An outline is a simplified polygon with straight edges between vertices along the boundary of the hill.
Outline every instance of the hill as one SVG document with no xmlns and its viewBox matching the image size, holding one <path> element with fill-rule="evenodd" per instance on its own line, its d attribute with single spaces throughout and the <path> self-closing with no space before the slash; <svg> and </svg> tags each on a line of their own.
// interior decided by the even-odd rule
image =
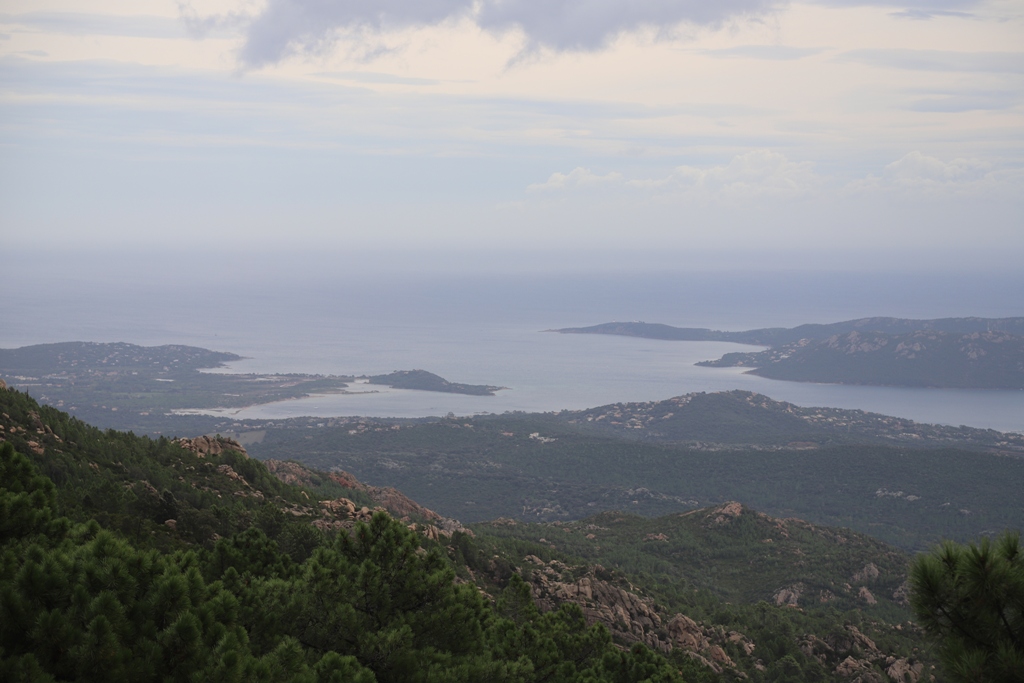
<svg viewBox="0 0 1024 683">
<path fill-rule="evenodd" d="M 1024 389 L 1024 337 L 998 332 L 962 334 L 923 330 L 899 335 L 871 332 L 851 332 L 821 340 L 799 340 L 756 353 L 729 353 L 718 360 L 697 363 L 709 367 L 751 367 L 750 373 L 774 379 L 838 383 L 920 387 L 1012 389 Z"/>
<path fill-rule="evenodd" d="M 886 317 L 871 317 L 826 324 L 806 324 L 791 328 L 762 328 L 745 331 L 723 331 L 704 328 L 682 328 L 658 323 L 632 322 L 612 322 L 587 327 L 554 329 L 550 331 L 566 334 L 606 334 L 678 341 L 724 341 L 754 345 L 775 346 L 797 342 L 803 339 L 826 339 L 835 335 L 844 335 L 853 332 L 875 332 L 893 335 L 924 331 L 965 335 L 989 333 L 1001 333 L 1024 337 L 1024 317 L 992 319 L 974 317 L 921 320 Z"/>
<path fill-rule="evenodd" d="M 299 460 L 320 469 L 341 468 L 376 484 L 394 486 L 443 515 L 471 522 L 506 517 L 532 521 L 566 521 L 584 518 L 602 510 L 619 509 L 654 517 L 735 500 L 778 517 L 797 517 L 817 523 L 849 527 L 910 550 L 922 549 L 943 538 L 966 540 L 983 533 L 1024 526 L 1024 504 L 1016 493 L 1024 487 L 1022 437 L 983 430 L 940 428 L 850 411 L 800 409 L 746 392 L 698 395 L 649 404 L 627 404 L 577 412 L 497 415 L 429 421 L 394 421 L 365 419 L 299 420 L 267 427 L 249 448 L 255 457 Z"/>
<path fill-rule="evenodd" d="M 371 376 L 367 378 L 369 383 L 387 385 L 394 388 L 420 390 L 471 395 L 493 395 L 504 387 L 489 385 L 474 385 L 459 383 L 452 383 L 437 375 L 423 370 L 413 370 L 409 371 L 396 371 L 388 374 Z"/>
<path fill-rule="evenodd" d="M 660 324 L 640 323 L 607 323 L 590 327 L 553 330 L 562 333 L 585 334 L 608 334 L 681 341 L 726 341 L 771 347 L 767 351 L 748 353 L 730 353 L 717 360 L 697 364 L 712 367 L 751 366 L 751 374 L 785 380 L 898 386 L 1001 389 L 1024 389 L 1024 318 L 955 318 L 928 320 L 888 318 L 865 318 L 830 324 L 812 324 L 789 328 L 769 328 L 737 332 L 726 332 L 697 328 L 678 328 Z"/>
<path fill-rule="evenodd" d="M 500 521 L 470 530 L 443 519 L 393 490 L 365 486 L 346 473 L 323 473 L 295 463 L 258 463 L 235 442 L 217 437 L 153 440 L 94 428 L 15 391 L 0 390 L 0 610 L 0 675 L 6 680 L 118 680 L 446 681 L 639 681 L 810 680 L 916 681 L 931 671 L 932 653 L 900 604 L 905 554 L 859 535 L 766 516 L 733 505 L 657 520 L 608 514 L 570 525 L 521 525 Z M 367 507 L 390 500 L 390 512 Z"/>
</svg>

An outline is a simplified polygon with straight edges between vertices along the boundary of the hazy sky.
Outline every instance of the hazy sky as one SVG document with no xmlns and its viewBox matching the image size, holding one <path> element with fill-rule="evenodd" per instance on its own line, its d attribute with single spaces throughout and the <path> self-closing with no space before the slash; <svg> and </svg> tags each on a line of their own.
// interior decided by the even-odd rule
<svg viewBox="0 0 1024 683">
<path fill-rule="evenodd" d="M 0 0 L 0 240 L 10 249 L 39 245 L 323 247 L 599 247 L 619 249 L 734 248 L 979 249 L 1024 257 L 1024 0 L 952 0 L 776 2 L 765 0 Z"/>
</svg>

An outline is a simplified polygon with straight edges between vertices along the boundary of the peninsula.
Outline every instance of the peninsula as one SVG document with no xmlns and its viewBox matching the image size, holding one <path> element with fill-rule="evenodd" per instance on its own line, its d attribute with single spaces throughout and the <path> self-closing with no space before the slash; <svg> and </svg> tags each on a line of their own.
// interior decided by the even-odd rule
<svg viewBox="0 0 1024 683">
<path fill-rule="evenodd" d="M 734 332 L 695 328 L 683 328 L 639 322 L 607 323 L 590 327 L 560 329 L 555 332 L 577 334 L 608 334 L 677 341 L 724 341 L 770 347 L 760 352 L 729 353 L 717 360 L 697 363 L 709 367 L 750 367 L 748 373 L 779 380 L 889 386 L 992 389 L 1024 389 L 1024 318 L 991 319 L 971 317 L 924 320 L 889 318 L 866 318 L 830 324 L 812 324 L 789 328 L 767 328 Z"/>
<path fill-rule="evenodd" d="M 143 346 L 127 343 L 63 342 L 0 350 L 0 376 L 8 385 L 29 392 L 37 399 L 68 411 L 85 420 L 111 428 L 157 430 L 171 411 L 240 408 L 321 394 L 356 393 L 349 385 L 357 379 L 398 388 L 482 396 L 491 394 L 505 387 L 455 383 L 423 370 L 400 371 L 374 376 L 256 373 L 234 373 L 226 370 L 225 363 L 244 359 L 237 354 L 181 345 Z"/>
</svg>

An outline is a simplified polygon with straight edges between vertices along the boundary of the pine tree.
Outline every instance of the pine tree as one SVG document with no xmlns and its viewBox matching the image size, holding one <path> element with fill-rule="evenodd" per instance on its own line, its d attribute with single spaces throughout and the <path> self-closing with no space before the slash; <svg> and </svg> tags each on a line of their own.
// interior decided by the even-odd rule
<svg viewBox="0 0 1024 683">
<path fill-rule="evenodd" d="M 952 680 L 968 683 L 1007 683 L 1024 681 L 1024 561 L 1019 532 L 1008 532 L 993 543 L 986 537 L 979 544 L 961 545 L 947 541 L 930 554 L 919 556 L 911 568 L 911 604 L 923 627 L 940 641 L 940 657 Z"/>
</svg>

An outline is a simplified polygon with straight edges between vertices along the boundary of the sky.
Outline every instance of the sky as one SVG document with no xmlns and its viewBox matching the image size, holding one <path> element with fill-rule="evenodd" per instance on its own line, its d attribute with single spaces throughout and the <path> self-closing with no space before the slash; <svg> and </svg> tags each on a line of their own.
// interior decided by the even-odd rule
<svg viewBox="0 0 1024 683">
<path fill-rule="evenodd" d="M 738 0 L 0 0 L 0 248 L 10 254 L 33 249 L 314 250 L 605 250 L 610 253 L 832 252 L 868 255 L 939 252 L 1009 264 L 1024 262 L 1024 0 L 820 0 L 813 2 Z"/>
</svg>

